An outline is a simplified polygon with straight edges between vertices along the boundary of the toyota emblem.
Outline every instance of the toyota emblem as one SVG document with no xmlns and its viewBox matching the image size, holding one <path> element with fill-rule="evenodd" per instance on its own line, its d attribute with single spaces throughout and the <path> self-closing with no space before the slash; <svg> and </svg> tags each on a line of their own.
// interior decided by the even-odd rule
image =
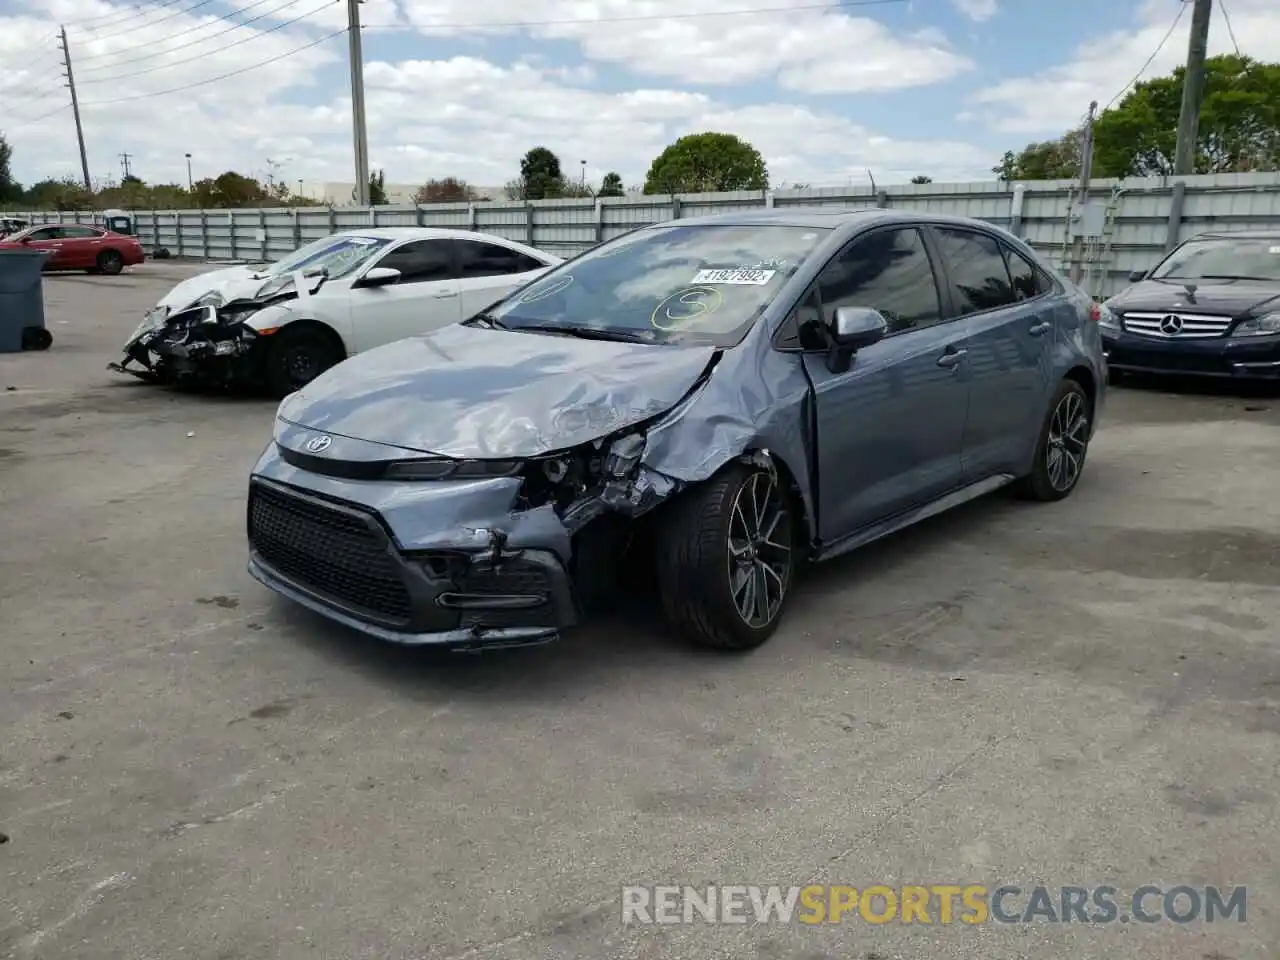
<svg viewBox="0 0 1280 960">
<path fill-rule="evenodd" d="M 331 446 L 332 439 L 329 435 L 315 437 L 305 443 L 305 449 L 311 453 L 320 453 L 326 450 Z"/>
<path fill-rule="evenodd" d="M 1167 315 L 1162 317 L 1159 323 L 1159 328 L 1161 332 L 1168 336 L 1174 336 L 1181 332 L 1183 324 L 1182 317 L 1175 315 Z"/>
</svg>

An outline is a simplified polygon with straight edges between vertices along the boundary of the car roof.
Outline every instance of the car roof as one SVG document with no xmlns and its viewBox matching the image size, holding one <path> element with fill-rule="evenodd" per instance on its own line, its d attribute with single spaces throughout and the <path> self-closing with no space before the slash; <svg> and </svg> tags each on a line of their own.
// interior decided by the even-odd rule
<svg viewBox="0 0 1280 960">
<path fill-rule="evenodd" d="M 1194 235 L 1188 240 L 1203 239 L 1231 239 L 1254 240 L 1280 240 L 1280 230 L 1255 230 L 1253 231 L 1210 231 Z"/>
<path fill-rule="evenodd" d="M 429 227 L 378 227 L 358 228 L 338 230 L 335 235 L 340 236 L 363 236 L 391 240 L 426 239 L 475 238 L 495 239 L 508 243 L 520 245 L 518 241 L 514 241 L 497 235 L 460 229 Z"/>
<path fill-rule="evenodd" d="M 740 211 L 696 217 L 681 217 L 678 221 L 681 225 L 702 225 L 783 226 L 836 229 L 843 227 L 884 223 L 926 222 L 946 225 L 996 227 L 989 222 L 971 218 L 924 213 L 891 208 L 805 207 Z M 664 221 L 654 226 L 667 226 L 677 221 Z"/>
</svg>

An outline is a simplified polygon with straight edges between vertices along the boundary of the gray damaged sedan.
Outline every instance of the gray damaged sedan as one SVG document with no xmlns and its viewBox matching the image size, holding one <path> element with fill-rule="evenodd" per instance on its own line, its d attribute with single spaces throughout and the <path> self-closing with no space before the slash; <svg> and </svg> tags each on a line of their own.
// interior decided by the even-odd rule
<svg viewBox="0 0 1280 960">
<path fill-rule="evenodd" d="M 1103 402 L 1106 378 L 1096 305 L 1014 237 L 984 222 L 881 211 L 752 212 L 677 221 L 641 228 L 565 263 L 463 323 L 363 353 L 335 367 L 280 404 L 273 439 L 251 473 L 247 520 L 251 573 L 269 588 L 346 625 L 390 641 L 479 647 L 541 642 L 554 637 L 635 575 L 627 558 L 651 561 L 665 614 L 692 641 L 720 648 L 754 648 L 775 632 L 803 561 L 828 559 L 1008 483 L 1037 501 L 1059 501 L 1076 487 Z"/>
</svg>

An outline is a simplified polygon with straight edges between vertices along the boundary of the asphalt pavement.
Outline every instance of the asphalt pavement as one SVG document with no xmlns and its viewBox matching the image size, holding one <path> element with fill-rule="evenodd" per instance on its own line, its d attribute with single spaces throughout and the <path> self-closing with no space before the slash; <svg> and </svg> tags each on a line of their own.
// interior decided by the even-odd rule
<svg viewBox="0 0 1280 960">
<path fill-rule="evenodd" d="M 1030 506 L 996 495 L 813 571 L 773 641 L 746 657 L 690 651 L 645 610 L 579 629 L 554 646 L 479 656 L 447 656 L 372 643 L 274 599 L 245 573 L 244 502 L 248 470 L 269 438 L 274 404 L 267 399 L 170 393 L 105 370 L 144 311 L 194 266 L 152 262 L 117 277 L 55 276 L 45 282 L 52 350 L 0 356 L 0 847 L 0 958 L 447 960 L 886 960 L 890 958 L 1232 960 L 1280 957 L 1280 633 L 1280 399 L 1159 383 L 1114 390 L 1080 487 L 1066 503 Z M 1247 886 L 1247 916 L 1215 921 L 969 923 L 870 923 L 855 909 L 839 923 L 622 924 L 624 885 L 1019 886 L 1018 913 L 1034 886 L 1098 888 Z"/>
</svg>

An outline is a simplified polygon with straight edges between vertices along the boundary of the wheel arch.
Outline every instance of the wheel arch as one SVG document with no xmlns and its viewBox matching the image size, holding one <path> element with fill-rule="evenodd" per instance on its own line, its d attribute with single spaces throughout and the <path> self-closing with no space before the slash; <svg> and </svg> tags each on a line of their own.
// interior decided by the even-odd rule
<svg viewBox="0 0 1280 960">
<path fill-rule="evenodd" d="M 315 318 L 308 317 L 293 320 L 281 327 L 278 331 L 267 338 L 274 344 L 277 339 L 309 333 L 316 334 L 323 337 L 331 343 L 344 359 L 350 356 L 346 342 L 335 328 L 326 322 Z"/>
<path fill-rule="evenodd" d="M 758 446 L 748 448 L 742 455 L 731 460 L 719 469 L 722 471 L 733 463 L 744 463 L 754 466 L 767 468 L 775 472 L 793 505 L 799 513 L 797 534 L 802 529 L 807 534 L 806 546 L 817 541 L 816 520 L 809 493 L 798 480 L 795 472 L 783 457 L 777 451 Z"/>
<path fill-rule="evenodd" d="M 1078 364 L 1069 369 L 1062 379 L 1077 382 L 1084 390 L 1089 400 L 1091 413 L 1097 406 L 1097 398 L 1098 382 L 1093 372 L 1086 365 Z"/>
</svg>

